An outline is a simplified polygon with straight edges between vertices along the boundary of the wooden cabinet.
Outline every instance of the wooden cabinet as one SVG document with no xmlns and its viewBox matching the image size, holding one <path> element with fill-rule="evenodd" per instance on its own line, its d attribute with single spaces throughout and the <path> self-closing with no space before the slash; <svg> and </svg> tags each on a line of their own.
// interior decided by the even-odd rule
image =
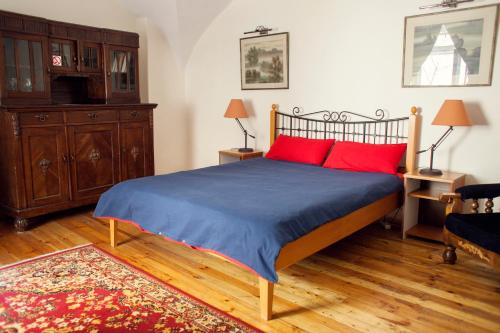
<svg viewBox="0 0 500 333">
<path fill-rule="evenodd" d="M 22 144 L 24 175 L 26 186 L 26 196 L 29 207 L 35 207 L 57 203 L 61 203 L 67 201 L 69 197 L 68 176 L 67 162 L 68 164 L 65 130 L 63 126 L 50 126 L 52 127 L 30 128 L 24 129 L 22 133 Z"/>
<path fill-rule="evenodd" d="M 101 194 L 119 181 L 152 175 L 154 171 L 152 121 L 152 114 L 155 104 L 140 104 L 138 58 L 139 36 L 134 33 L 54 21 L 0 10 L 0 153 L 0 211 L 15 218 L 15 225 L 18 230 L 25 230 L 30 218 L 59 210 L 96 203 Z"/>
<path fill-rule="evenodd" d="M 3 67 L 2 90 L 2 101 L 9 103 L 29 102 L 40 103 L 47 102 L 49 98 L 49 88 L 47 59 L 47 38 L 39 36 L 10 33 L 3 33 L 1 40 L 2 51 Z"/>
<path fill-rule="evenodd" d="M 71 126 L 68 128 L 69 148 L 71 163 L 72 197 L 77 200 L 98 195 L 120 181 L 119 180 L 118 129 L 117 124 L 92 124 L 88 125 Z"/>
<path fill-rule="evenodd" d="M 135 102 L 139 99 L 138 76 L 138 53 L 136 48 L 117 46 L 110 46 L 106 48 L 107 66 L 107 90 L 109 95 L 108 98 L 113 101 L 122 102 Z"/>
<path fill-rule="evenodd" d="M 129 122 L 121 125 L 120 130 L 121 162 L 122 180 L 132 179 L 142 177 L 153 174 L 153 164 L 151 150 L 152 152 L 152 140 L 148 122 Z"/>
<path fill-rule="evenodd" d="M 68 72 L 77 72 L 78 56 L 76 42 L 70 40 L 52 39 L 49 42 L 50 57 L 49 61 L 50 67 L 52 72 L 59 72 L 63 73 Z"/>
<path fill-rule="evenodd" d="M 80 71 L 88 73 L 102 73 L 102 49 L 100 44 L 86 41 L 82 41 L 80 49 Z"/>
<path fill-rule="evenodd" d="M 152 114 L 155 104 L 122 105 L 0 107 L 0 150 L 5 156 L 0 161 L 0 186 L 4 189 L 0 196 L 0 207 L 3 212 L 16 218 L 15 226 L 19 230 L 24 230 L 28 225 L 28 218 L 64 209 L 95 203 L 101 194 L 115 184 L 123 180 L 152 175 L 154 171 L 152 121 Z"/>
<path fill-rule="evenodd" d="M 49 60 L 51 71 L 58 74 L 65 73 L 88 73 L 101 74 L 102 70 L 102 48 L 100 44 L 95 42 L 55 39 L 50 39 L 49 44 L 50 56 Z"/>
<path fill-rule="evenodd" d="M 19 14 L 0 11 L 0 101 L 2 105 L 23 104 L 55 104 L 126 103 L 139 103 L 138 53 L 139 37 L 136 33 L 126 32 L 54 21 Z"/>
</svg>

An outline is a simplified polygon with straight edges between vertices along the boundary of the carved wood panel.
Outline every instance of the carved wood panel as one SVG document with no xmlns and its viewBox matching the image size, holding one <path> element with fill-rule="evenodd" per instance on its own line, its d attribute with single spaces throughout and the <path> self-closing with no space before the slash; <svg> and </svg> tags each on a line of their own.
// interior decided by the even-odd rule
<svg viewBox="0 0 500 333">
<path fill-rule="evenodd" d="M 152 174 L 152 169 L 150 155 L 150 134 L 148 122 L 135 122 L 131 123 L 126 123 L 121 125 L 120 132 L 121 158 L 121 170 L 122 180 L 130 179 L 147 176 Z"/>
<path fill-rule="evenodd" d="M 66 148 L 66 143 L 64 127 L 48 127 L 44 128 L 27 128 L 22 131 L 23 158 L 24 164 L 28 203 L 31 207 L 57 203 L 67 201 L 69 197 L 68 174 L 68 169 L 65 160 Z"/>
<path fill-rule="evenodd" d="M 116 124 L 104 124 L 100 125 L 91 125 L 69 126 L 69 136 L 71 167 L 72 193 L 73 198 L 77 200 L 83 198 L 97 195 L 105 191 L 119 180 L 118 171 L 118 132 Z"/>
</svg>

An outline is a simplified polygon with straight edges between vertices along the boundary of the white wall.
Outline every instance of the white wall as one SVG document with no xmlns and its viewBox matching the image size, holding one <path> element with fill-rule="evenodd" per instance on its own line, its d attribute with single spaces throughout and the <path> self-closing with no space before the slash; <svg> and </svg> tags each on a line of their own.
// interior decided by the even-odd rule
<svg viewBox="0 0 500 333">
<path fill-rule="evenodd" d="M 148 96 L 143 97 L 143 101 L 148 100 L 159 105 L 154 114 L 155 169 L 156 175 L 185 169 L 191 164 L 189 158 L 189 132 L 188 121 L 185 103 L 185 92 L 184 75 L 177 62 L 175 53 L 165 36 L 156 25 L 150 23 L 148 19 L 141 19 L 143 33 L 147 45 L 142 47 L 142 59 L 147 59 L 147 81 L 140 83 L 148 86 Z"/>
<path fill-rule="evenodd" d="M 269 136 L 269 111 L 272 103 L 279 103 L 281 111 L 289 111 L 294 106 L 300 106 L 309 111 L 322 109 L 345 110 L 369 114 L 381 106 L 393 116 L 406 116 L 413 104 L 422 109 L 423 120 L 422 147 L 426 147 L 436 140 L 447 128 L 429 125 L 444 99 L 464 99 L 469 106 L 471 117 L 482 124 L 468 129 L 458 128 L 439 149 L 435 161 L 436 167 L 470 174 L 468 182 L 500 182 L 500 156 L 498 149 L 500 142 L 500 53 L 497 48 L 492 86 L 461 88 L 401 88 L 404 16 L 426 13 L 417 9 L 419 5 L 432 3 L 432 0 L 407 1 L 395 0 L 362 0 L 358 1 L 338 0 L 234 0 L 214 21 L 196 45 L 186 68 L 186 90 L 191 128 L 192 168 L 217 164 L 217 149 L 243 145 L 242 134 L 234 122 L 222 117 L 230 98 L 243 98 L 253 115 L 245 124 L 257 134 L 255 147 L 268 150 Z M 290 34 L 290 90 L 241 91 L 240 86 L 239 40 L 245 31 L 251 30 L 258 25 L 267 25 Z M 479 0 L 474 5 L 495 3 L 495 1 Z M 424 166 L 429 162 L 426 154 L 419 165 Z"/>
<path fill-rule="evenodd" d="M 140 74 L 141 98 L 143 102 L 150 102 L 160 104 L 154 113 L 155 167 L 157 173 L 171 172 L 186 168 L 189 164 L 187 150 L 188 134 L 184 104 L 185 97 L 184 90 L 184 75 L 178 64 L 175 54 L 164 34 L 159 31 L 151 21 L 145 18 L 141 18 L 129 11 L 124 5 L 122 0 L 95 0 L 75 1 L 46 0 L 40 1 L 14 0 L 0 0 L 0 10 L 4 10 L 72 23 L 136 32 L 140 34 L 140 59 L 139 68 Z"/>
<path fill-rule="evenodd" d="M 205 30 L 212 21 L 232 0 L 124 0 L 119 0 L 120 3 L 132 12 L 139 16 L 147 18 L 149 22 L 155 25 L 168 37 L 170 47 L 175 56 L 179 65 L 183 70 L 191 52 L 199 37 Z"/>
</svg>

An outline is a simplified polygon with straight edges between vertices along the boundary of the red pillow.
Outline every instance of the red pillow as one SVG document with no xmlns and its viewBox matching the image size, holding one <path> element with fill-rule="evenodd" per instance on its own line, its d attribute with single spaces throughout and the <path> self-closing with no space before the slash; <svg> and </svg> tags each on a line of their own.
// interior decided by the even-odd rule
<svg viewBox="0 0 500 333">
<path fill-rule="evenodd" d="M 328 168 L 339 169 L 351 171 L 378 172 L 396 174 L 401 159 L 406 150 L 407 144 L 371 144 L 345 141 L 336 143 L 322 167 Z"/>
<path fill-rule="evenodd" d="M 311 139 L 281 135 L 279 136 L 269 150 L 265 157 L 269 159 L 320 165 L 323 163 L 331 147 L 335 141 L 334 139 Z"/>
</svg>

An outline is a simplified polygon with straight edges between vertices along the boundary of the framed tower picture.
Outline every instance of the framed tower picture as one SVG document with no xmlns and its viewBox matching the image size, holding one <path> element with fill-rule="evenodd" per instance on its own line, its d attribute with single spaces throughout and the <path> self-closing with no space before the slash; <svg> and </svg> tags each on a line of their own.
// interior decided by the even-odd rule
<svg viewBox="0 0 500 333">
<path fill-rule="evenodd" d="M 403 87 L 474 86 L 491 85 L 498 21 L 498 5 L 485 6 L 407 17 L 405 23 L 404 57 L 403 66 Z"/>
</svg>

